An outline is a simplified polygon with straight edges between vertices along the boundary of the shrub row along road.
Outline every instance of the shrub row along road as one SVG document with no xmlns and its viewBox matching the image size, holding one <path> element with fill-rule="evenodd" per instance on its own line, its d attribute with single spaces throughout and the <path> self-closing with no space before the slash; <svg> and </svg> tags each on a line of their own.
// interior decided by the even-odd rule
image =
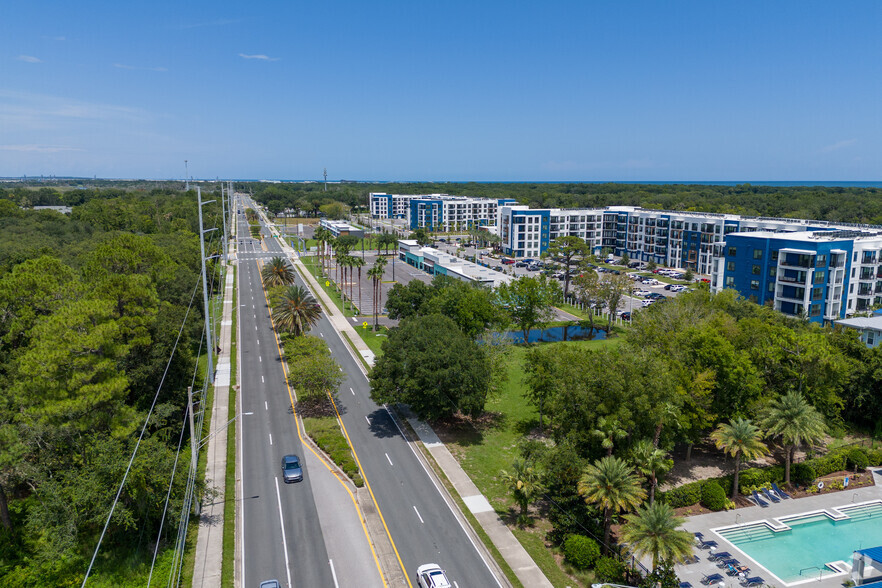
<svg viewBox="0 0 882 588">
<path fill-rule="evenodd" d="M 355 451 L 362 472 L 384 521 L 410 585 L 416 587 L 416 570 L 420 565 L 431 562 L 439 564 L 457 586 L 504 586 L 490 567 L 484 548 L 467 528 L 455 506 L 450 503 L 402 433 L 388 411 L 371 400 L 369 382 L 340 336 L 324 314 L 310 333 L 324 339 L 336 361 L 341 365 L 346 377 L 339 390 L 338 407 L 343 425 Z M 284 255 L 280 246 L 274 239 L 266 239 L 266 245 L 270 255 Z M 326 536 L 326 543 L 331 544 L 338 538 Z M 297 284 L 306 286 L 298 275 Z"/>
</svg>

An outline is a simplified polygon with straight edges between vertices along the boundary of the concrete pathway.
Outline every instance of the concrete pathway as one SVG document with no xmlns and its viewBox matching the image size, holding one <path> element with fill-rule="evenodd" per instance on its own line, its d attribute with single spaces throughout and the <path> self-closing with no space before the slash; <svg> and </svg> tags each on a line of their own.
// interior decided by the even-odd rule
<svg viewBox="0 0 882 588">
<path fill-rule="evenodd" d="M 551 587 L 552 585 L 519 542 L 499 517 L 456 460 L 428 424 L 410 417 L 408 420 L 425 446 L 430 452 L 446 476 L 513 571 L 525 586 L 540 588 Z M 295 250 L 283 242 L 282 248 L 329 311 L 328 316 L 330 321 L 341 333 L 345 333 L 350 344 L 371 366 L 374 362 L 374 355 L 355 330 L 320 286 L 317 281 L 300 260 Z"/>
<path fill-rule="evenodd" d="M 216 491 L 213 501 L 202 504 L 196 547 L 193 581 L 192 586 L 202 588 L 219 588 L 221 584 L 221 568 L 223 553 L 224 508 L 226 497 L 225 486 L 227 443 L 227 424 L 229 420 L 229 391 L 231 374 L 232 324 L 232 310 L 234 275 L 232 268 L 227 267 L 219 343 L 221 351 L 218 355 L 215 375 L 214 396 L 211 418 L 210 432 L 213 436 L 209 438 L 206 451 L 207 461 L 205 476 L 206 486 Z"/>
</svg>

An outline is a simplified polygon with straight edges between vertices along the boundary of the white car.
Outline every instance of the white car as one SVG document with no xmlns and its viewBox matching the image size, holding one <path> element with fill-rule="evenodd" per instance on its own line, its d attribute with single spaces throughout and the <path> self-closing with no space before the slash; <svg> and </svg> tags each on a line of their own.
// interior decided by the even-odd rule
<svg viewBox="0 0 882 588">
<path fill-rule="evenodd" d="M 641 284 L 648 285 L 655 285 L 660 284 L 658 280 L 651 278 L 647 278 L 649 279 L 644 279 Z"/>
<path fill-rule="evenodd" d="M 643 307 L 647 307 L 653 304 L 655 300 L 651 299 L 646 299 L 641 302 Z"/>
<path fill-rule="evenodd" d="M 633 293 L 637 296 L 643 297 L 647 296 L 652 293 L 651 292 L 647 290 L 638 290 Z"/>
<path fill-rule="evenodd" d="M 450 588 L 452 585 L 447 578 L 443 570 L 437 564 L 431 563 L 420 566 L 417 570 L 417 578 L 418 586 L 422 588 Z"/>
</svg>

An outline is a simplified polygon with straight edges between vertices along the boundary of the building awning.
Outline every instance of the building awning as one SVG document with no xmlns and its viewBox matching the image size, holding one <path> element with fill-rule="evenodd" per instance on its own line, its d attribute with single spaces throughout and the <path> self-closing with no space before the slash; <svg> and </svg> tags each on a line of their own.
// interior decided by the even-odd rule
<svg viewBox="0 0 882 588">
<path fill-rule="evenodd" d="M 882 563 L 882 546 L 878 546 L 870 548 L 858 550 L 854 553 L 860 553 L 865 557 L 874 560 L 874 561 Z"/>
</svg>

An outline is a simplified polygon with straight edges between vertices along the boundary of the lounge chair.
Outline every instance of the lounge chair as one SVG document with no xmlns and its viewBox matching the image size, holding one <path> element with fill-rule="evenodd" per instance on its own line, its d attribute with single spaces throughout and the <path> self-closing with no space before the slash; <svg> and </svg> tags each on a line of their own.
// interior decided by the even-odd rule
<svg viewBox="0 0 882 588">
<path fill-rule="evenodd" d="M 718 547 L 717 542 L 710 540 L 707 541 L 703 539 L 703 536 L 698 536 L 701 535 L 697 533 L 695 537 L 697 545 L 700 549 L 709 549 L 713 547 L 715 548 Z"/>
<path fill-rule="evenodd" d="M 726 551 L 712 553 L 707 557 L 711 561 L 715 561 L 721 559 L 727 559 L 732 557 L 730 553 Z"/>
<path fill-rule="evenodd" d="M 758 576 L 754 576 L 756 577 L 745 578 L 740 581 L 741 586 L 748 588 L 762 586 L 766 583 L 764 579 Z"/>
<path fill-rule="evenodd" d="M 726 569 L 730 566 L 740 565 L 739 560 L 735 558 L 727 558 L 722 560 L 717 560 L 717 567 L 722 569 Z"/>
<path fill-rule="evenodd" d="M 789 494 L 779 488 L 776 483 L 772 482 L 772 487 L 775 492 L 784 499 L 790 499 L 791 497 Z"/>
<path fill-rule="evenodd" d="M 769 500 L 774 503 L 778 503 L 782 500 L 778 496 L 774 494 L 769 492 L 767 488 L 764 487 L 760 490 L 764 496 Z"/>
<path fill-rule="evenodd" d="M 758 494 L 756 490 L 752 490 L 752 497 L 756 504 L 764 508 L 769 506 L 767 502 L 762 499 Z"/>
<path fill-rule="evenodd" d="M 697 563 L 701 561 L 699 557 L 697 555 L 691 554 L 693 555 L 690 555 L 685 558 L 683 563 L 687 565 L 690 564 Z"/>
<path fill-rule="evenodd" d="M 718 573 L 708 575 L 704 575 L 701 581 L 702 585 L 709 585 L 711 584 L 725 581 L 725 577 Z"/>
<path fill-rule="evenodd" d="M 690 582 L 680 582 L 679 584 L 679 588 L 693 588 Z"/>
<path fill-rule="evenodd" d="M 737 576 L 741 574 L 746 575 L 750 570 L 749 566 L 741 565 L 729 565 L 726 574 L 730 576 Z"/>
</svg>

